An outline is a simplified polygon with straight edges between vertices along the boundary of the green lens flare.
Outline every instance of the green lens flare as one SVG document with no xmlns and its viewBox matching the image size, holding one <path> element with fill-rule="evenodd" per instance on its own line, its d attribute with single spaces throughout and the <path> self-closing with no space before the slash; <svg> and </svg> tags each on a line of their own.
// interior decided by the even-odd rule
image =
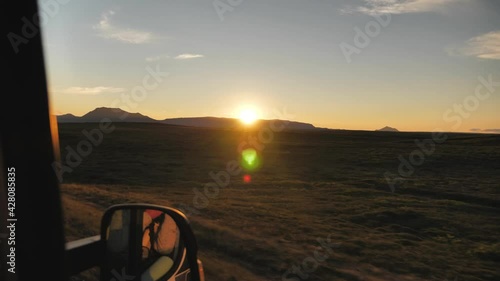
<svg viewBox="0 0 500 281">
<path fill-rule="evenodd" d="M 259 167 L 260 161 L 260 160 L 256 150 L 252 148 L 244 149 L 241 153 L 242 158 L 241 159 L 241 166 L 246 169 L 249 170 L 254 170 Z"/>
<path fill-rule="evenodd" d="M 244 159 L 247 163 L 248 165 L 252 165 L 254 164 L 257 157 L 256 151 L 253 149 L 247 149 L 242 152 L 242 155 Z"/>
</svg>

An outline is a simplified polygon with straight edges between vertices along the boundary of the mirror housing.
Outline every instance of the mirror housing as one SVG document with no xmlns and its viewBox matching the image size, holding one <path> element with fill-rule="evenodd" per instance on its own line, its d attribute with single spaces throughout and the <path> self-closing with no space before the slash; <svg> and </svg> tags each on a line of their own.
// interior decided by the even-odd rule
<svg viewBox="0 0 500 281">
<path fill-rule="evenodd" d="M 121 280 L 155 281 L 160 280 L 187 280 L 200 281 L 204 280 L 202 264 L 197 257 L 197 244 L 193 232 L 185 215 L 176 209 L 150 204 L 120 204 L 108 208 L 102 217 L 101 226 L 101 241 L 103 245 L 104 255 L 101 264 L 100 281 Z"/>
</svg>

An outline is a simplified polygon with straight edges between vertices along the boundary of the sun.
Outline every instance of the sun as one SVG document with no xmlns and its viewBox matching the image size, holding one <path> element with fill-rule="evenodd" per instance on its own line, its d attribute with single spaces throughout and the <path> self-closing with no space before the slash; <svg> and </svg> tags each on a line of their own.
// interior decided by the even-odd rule
<svg viewBox="0 0 500 281">
<path fill-rule="evenodd" d="M 244 109 L 240 112 L 239 118 L 243 124 L 250 125 L 254 123 L 257 119 L 257 114 L 255 110 L 248 108 Z"/>
</svg>

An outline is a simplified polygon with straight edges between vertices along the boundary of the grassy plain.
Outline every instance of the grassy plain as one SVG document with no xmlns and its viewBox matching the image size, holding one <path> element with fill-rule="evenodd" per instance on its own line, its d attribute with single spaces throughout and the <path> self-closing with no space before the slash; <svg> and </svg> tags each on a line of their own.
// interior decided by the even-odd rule
<svg viewBox="0 0 500 281">
<path fill-rule="evenodd" d="M 243 182 L 243 173 L 230 177 L 230 184 L 222 188 L 203 208 L 193 203 L 194 196 L 193 187 L 203 192 L 203 185 L 214 181 L 208 173 L 224 171 L 229 161 L 238 159 L 238 145 L 259 134 L 257 130 L 227 130 L 201 129 L 155 124 L 135 124 L 115 123 L 115 131 L 103 135 L 103 141 L 70 172 L 65 173 L 62 187 L 67 241 L 97 234 L 101 214 L 109 205 L 128 202 L 143 202 L 177 207 L 187 212 L 199 243 L 199 256 L 204 262 L 207 280 L 282 280 L 286 271 L 300 265 L 318 250 L 329 256 L 309 272 L 299 275 L 288 275 L 289 280 L 475 280 L 500 281 L 500 135 L 468 134 L 448 134 L 445 142 L 436 145 L 434 153 L 426 154 L 422 164 L 413 166 L 415 172 L 396 185 L 393 193 L 384 176 L 386 172 L 398 175 L 399 155 L 407 159 L 412 152 L 420 150 L 414 140 L 431 139 L 431 133 L 398 133 L 351 131 L 309 131 L 276 133 L 271 142 L 262 146 L 262 167 L 252 174 L 251 184 Z M 64 164 L 69 147 L 75 148 L 85 137 L 81 131 L 99 128 L 97 123 L 59 124 L 62 158 Z M 317 239 L 329 239 L 336 245 L 330 252 L 322 251 Z"/>
</svg>

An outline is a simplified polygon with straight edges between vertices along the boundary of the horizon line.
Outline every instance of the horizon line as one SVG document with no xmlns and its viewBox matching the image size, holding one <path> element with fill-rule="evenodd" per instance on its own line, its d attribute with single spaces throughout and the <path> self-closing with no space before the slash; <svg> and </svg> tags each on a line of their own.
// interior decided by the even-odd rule
<svg viewBox="0 0 500 281">
<path fill-rule="evenodd" d="M 468 131 L 436 131 L 406 130 L 402 131 L 396 128 L 397 131 L 385 131 L 380 129 L 387 127 L 395 128 L 393 127 L 387 125 L 379 129 L 352 129 L 338 128 L 320 127 L 312 123 L 308 122 L 294 120 L 272 119 L 256 119 L 256 121 L 269 121 L 278 120 L 294 122 L 308 124 L 312 125 L 315 129 L 347 131 L 357 131 L 376 132 L 399 133 L 432 133 L 437 132 L 441 133 L 462 134 L 484 134 L 495 135 L 500 134 L 500 132 L 495 132 L 483 130 L 475 131 L 472 128 Z M 178 119 L 201 118 L 231 119 L 236 120 L 240 119 L 236 117 L 228 117 L 206 116 L 200 116 L 178 117 L 169 117 L 162 119 L 156 119 L 144 114 L 140 112 L 131 112 L 124 110 L 120 108 L 116 108 L 101 106 L 102 107 L 97 107 L 80 116 L 78 116 L 72 113 L 56 114 L 50 114 L 56 116 L 71 115 L 81 119 L 85 115 L 97 109 L 101 109 L 120 110 L 132 114 L 139 114 L 143 116 L 159 122 L 164 121 L 170 119 Z M 124 122 L 119 123 L 132 123 L 130 122 L 122 121 Z M 143 123 L 141 122 L 133 122 L 136 123 Z M 497 130 L 495 129 L 487 129 L 490 130 Z M 71 122 L 65 122 L 68 123 L 73 123 Z"/>
</svg>

